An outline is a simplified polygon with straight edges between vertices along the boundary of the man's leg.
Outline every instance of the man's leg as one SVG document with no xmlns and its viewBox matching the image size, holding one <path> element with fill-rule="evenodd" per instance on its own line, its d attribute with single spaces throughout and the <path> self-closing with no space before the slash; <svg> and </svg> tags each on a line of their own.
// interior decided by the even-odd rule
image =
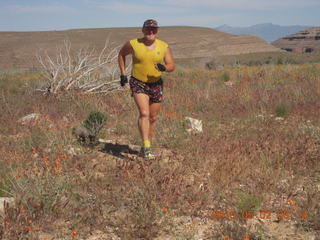
<svg viewBox="0 0 320 240">
<path fill-rule="evenodd" d="M 150 102 L 149 108 L 150 112 L 150 116 L 149 121 L 150 122 L 149 127 L 149 134 L 148 136 L 150 141 L 151 141 L 155 130 L 156 122 L 158 114 L 160 111 L 161 107 L 161 103 L 156 103 Z"/>
<path fill-rule="evenodd" d="M 136 103 L 139 111 L 139 115 L 138 124 L 139 130 L 143 141 L 150 141 L 149 137 L 150 121 L 150 115 L 149 100 L 149 96 L 145 94 L 141 93 L 134 93 L 134 95 L 133 96 Z"/>
</svg>

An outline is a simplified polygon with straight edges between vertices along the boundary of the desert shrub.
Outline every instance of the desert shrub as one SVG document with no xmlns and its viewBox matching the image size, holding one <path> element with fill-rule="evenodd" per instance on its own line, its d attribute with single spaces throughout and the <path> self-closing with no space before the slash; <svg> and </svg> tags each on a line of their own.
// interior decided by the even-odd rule
<svg viewBox="0 0 320 240">
<path fill-rule="evenodd" d="M 283 59 L 280 57 L 279 57 L 276 62 L 277 65 L 279 65 L 283 64 Z"/>
<path fill-rule="evenodd" d="M 19 155 L 20 157 L 15 159 L 11 156 L 7 156 L 6 163 L 6 173 L 3 173 L 3 182 L 0 188 L 6 195 L 13 196 L 18 204 L 19 205 L 23 206 L 34 219 L 38 218 L 44 215 L 54 215 L 60 212 L 66 203 L 66 196 L 68 193 L 72 184 L 69 175 L 65 174 L 65 169 L 64 167 L 68 156 L 62 152 L 46 155 L 43 153 L 34 151 L 32 158 L 29 154 Z"/>
<path fill-rule="evenodd" d="M 99 132 L 104 125 L 107 119 L 106 115 L 100 111 L 94 110 L 92 111 L 91 111 L 85 120 L 84 119 L 83 126 L 86 128 L 94 135 L 92 136 L 97 136 Z"/>
<path fill-rule="evenodd" d="M 206 69 L 216 69 L 217 67 L 217 63 L 213 60 L 211 61 L 206 63 L 205 65 Z"/>
<path fill-rule="evenodd" d="M 224 82 L 226 82 L 230 80 L 230 74 L 228 72 L 224 71 L 220 76 L 219 79 Z"/>
<path fill-rule="evenodd" d="M 134 199 L 132 211 L 128 218 L 132 223 L 135 223 L 133 228 L 130 232 L 131 237 L 135 238 L 144 239 L 150 239 L 155 237 L 157 233 L 157 221 L 160 215 L 160 211 L 156 205 L 152 203 L 152 197 L 147 192 L 139 191 L 134 191 L 132 198 Z"/>
<path fill-rule="evenodd" d="M 281 105 L 277 105 L 275 109 L 275 113 L 277 117 L 281 117 L 285 118 L 287 117 L 289 113 L 289 109 L 288 105 L 284 104 L 279 104 Z"/>
<path fill-rule="evenodd" d="M 297 60 L 292 58 L 287 58 L 286 60 L 286 64 L 298 64 Z"/>
<path fill-rule="evenodd" d="M 99 133 L 102 128 L 106 122 L 107 118 L 107 116 L 103 113 L 97 110 L 92 110 L 88 115 L 81 125 L 73 128 L 72 132 L 77 138 L 79 142 L 83 144 L 88 145 L 94 144 Z"/>
</svg>

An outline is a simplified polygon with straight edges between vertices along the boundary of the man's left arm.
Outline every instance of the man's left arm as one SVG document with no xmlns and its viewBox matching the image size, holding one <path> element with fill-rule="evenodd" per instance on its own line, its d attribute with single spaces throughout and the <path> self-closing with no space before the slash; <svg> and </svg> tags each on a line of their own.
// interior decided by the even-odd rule
<svg viewBox="0 0 320 240">
<path fill-rule="evenodd" d="M 169 72 L 170 72 L 174 71 L 175 67 L 175 65 L 172 52 L 170 48 L 168 47 L 166 50 L 165 54 L 164 59 L 166 70 L 164 71 Z"/>
</svg>

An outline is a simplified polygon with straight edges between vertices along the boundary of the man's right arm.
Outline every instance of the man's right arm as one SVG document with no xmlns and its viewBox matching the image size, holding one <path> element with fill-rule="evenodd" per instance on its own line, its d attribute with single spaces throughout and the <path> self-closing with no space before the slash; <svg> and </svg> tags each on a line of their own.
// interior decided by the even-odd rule
<svg viewBox="0 0 320 240">
<path fill-rule="evenodd" d="M 126 56 L 130 54 L 132 54 L 132 47 L 130 43 L 130 41 L 129 41 L 125 43 L 119 52 L 118 57 L 118 63 L 121 75 L 124 76 L 126 75 L 125 64 Z"/>
</svg>

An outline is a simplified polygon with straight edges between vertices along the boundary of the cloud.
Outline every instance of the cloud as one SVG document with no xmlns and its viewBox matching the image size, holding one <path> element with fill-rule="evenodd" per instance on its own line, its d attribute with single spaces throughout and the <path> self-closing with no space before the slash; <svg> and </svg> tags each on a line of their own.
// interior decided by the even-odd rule
<svg viewBox="0 0 320 240">
<path fill-rule="evenodd" d="M 316 6 L 320 6 L 320 1 L 318 0 L 267 0 L 269 1 L 263 0 L 223 0 L 225 1 L 217 0 L 163 0 L 166 4 L 174 6 L 182 6 L 180 5 L 191 7 L 208 7 L 223 8 L 232 10 L 236 9 L 247 10 L 265 10 L 269 9 L 270 10 L 280 8 L 305 7 Z"/>
<path fill-rule="evenodd" d="M 12 5 L 7 7 L 8 10 L 17 13 L 32 13 L 36 12 L 53 13 L 57 13 L 74 11 L 74 9 L 64 5 Z"/>
<path fill-rule="evenodd" d="M 150 13 L 151 15 L 160 14 L 171 14 L 186 13 L 187 9 L 187 8 L 182 7 L 176 8 L 171 8 L 170 6 L 162 4 L 154 4 L 154 2 L 136 3 L 135 4 L 127 2 L 121 1 L 111 1 L 113 2 L 105 3 L 101 3 L 97 4 L 98 7 L 121 13 L 140 14 L 146 14 Z"/>
<path fill-rule="evenodd" d="M 159 21 L 163 25 L 172 25 L 174 22 L 174 25 L 182 25 L 187 26 L 185 25 L 192 26 L 209 26 L 213 24 L 223 22 L 227 19 L 238 17 L 240 18 L 242 16 L 238 14 L 222 14 L 220 15 L 202 15 L 182 16 L 177 17 L 171 16 L 173 17 L 168 17 L 160 18 Z"/>
</svg>

